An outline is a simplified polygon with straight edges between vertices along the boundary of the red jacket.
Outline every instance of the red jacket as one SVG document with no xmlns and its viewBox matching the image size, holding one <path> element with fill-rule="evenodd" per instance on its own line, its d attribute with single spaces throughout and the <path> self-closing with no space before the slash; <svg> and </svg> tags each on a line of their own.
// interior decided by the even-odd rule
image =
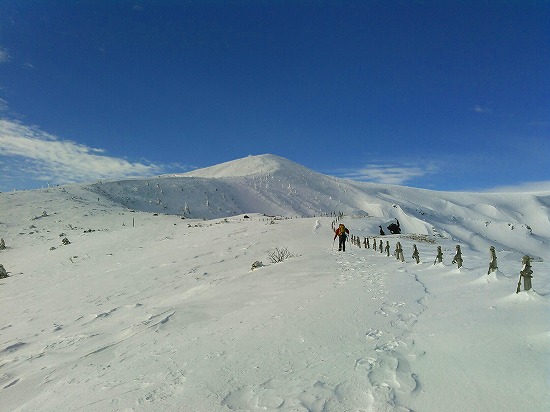
<svg viewBox="0 0 550 412">
<path fill-rule="evenodd" d="M 344 235 L 349 234 L 349 228 L 348 230 L 345 226 L 342 234 L 341 232 L 341 228 L 340 226 L 336 229 L 334 239 L 336 239 L 336 237 Z"/>
</svg>

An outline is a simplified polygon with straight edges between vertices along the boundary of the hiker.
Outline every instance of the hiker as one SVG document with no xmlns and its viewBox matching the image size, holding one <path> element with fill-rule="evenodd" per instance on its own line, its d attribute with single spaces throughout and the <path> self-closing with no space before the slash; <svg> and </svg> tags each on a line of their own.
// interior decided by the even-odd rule
<svg viewBox="0 0 550 412">
<path fill-rule="evenodd" d="M 385 236 L 385 234 L 383 230 L 381 225 L 379 225 L 380 230 L 379 233 L 379 234 L 383 236 L 384 234 Z"/>
<path fill-rule="evenodd" d="M 336 229 L 334 237 L 334 241 L 338 236 L 339 240 L 339 251 L 345 251 L 345 244 L 349 231 L 345 226 L 344 224 L 340 224 L 338 228 Z"/>
</svg>

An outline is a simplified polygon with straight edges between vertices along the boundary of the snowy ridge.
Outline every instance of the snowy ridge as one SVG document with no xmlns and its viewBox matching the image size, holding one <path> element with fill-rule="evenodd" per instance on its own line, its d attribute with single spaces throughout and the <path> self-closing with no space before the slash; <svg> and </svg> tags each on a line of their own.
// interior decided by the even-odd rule
<svg viewBox="0 0 550 412">
<path fill-rule="evenodd" d="M 446 193 L 346 181 L 322 176 L 303 168 L 284 167 L 246 176 L 204 177 L 164 177 L 0 194 L 0 235 L 8 247 L 0 252 L 0 262 L 11 276 L 0 280 L 0 395 L 2 410 L 17 411 L 301 411 L 439 412 L 444 411 L 548 411 L 550 404 L 548 385 L 550 358 L 550 230 L 549 193 L 508 194 Z M 391 254 L 398 240 L 405 251 L 405 263 L 378 251 L 348 245 L 345 254 L 334 249 L 331 216 L 297 217 L 332 208 L 347 213 L 343 220 L 353 235 L 391 243 Z M 533 254 L 533 290 L 515 294 L 522 255 Z M 398 217 L 404 234 L 378 237 L 378 226 Z M 285 246 L 294 256 L 280 263 L 270 263 L 268 252 Z M 496 246 L 498 271 L 488 274 L 489 245 Z M 461 245 L 465 265 L 460 269 L 451 262 L 457 244 Z M 437 246 L 443 247 L 444 263 L 433 265 Z M 411 259 L 413 243 L 419 247 L 420 264 Z M 285 215 L 293 219 L 268 218 L 263 213 Z M 263 267 L 250 270 L 255 261 L 263 261 Z M 182 202 L 189 216 L 181 219 Z"/>
<path fill-rule="evenodd" d="M 347 215 L 371 217 L 376 226 L 394 218 L 398 219 L 406 232 L 441 236 L 470 244 L 478 251 L 484 250 L 490 245 L 504 247 L 538 256 L 536 251 L 550 234 L 550 221 L 545 213 L 550 205 L 550 193 L 479 193 L 473 194 L 432 191 L 405 187 L 356 182 L 322 175 L 286 159 L 271 155 L 249 156 L 249 157 L 198 170 L 184 175 L 92 184 L 89 189 L 125 207 L 148 212 L 171 214 L 197 219 L 214 219 L 249 213 L 303 217 L 343 211 Z M 372 234 L 379 233 L 374 228 Z M 521 248 L 517 247 L 521 238 Z"/>
</svg>

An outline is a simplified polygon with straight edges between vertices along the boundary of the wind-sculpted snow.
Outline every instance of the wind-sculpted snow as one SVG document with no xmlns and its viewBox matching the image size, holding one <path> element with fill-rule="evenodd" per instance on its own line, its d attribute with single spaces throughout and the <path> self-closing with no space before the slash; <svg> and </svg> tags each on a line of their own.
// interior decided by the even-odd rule
<svg viewBox="0 0 550 412">
<path fill-rule="evenodd" d="M 313 411 L 524 411 L 544 412 L 550 409 L 548 382 L 550 351 L 550 290 L 548 194 L 480 194 L 446 193 L 345 181 L 294 170 L 288 165 L 284 170 L 272 168 L 267 175 L 206 177 L 167 177 L 96 184 L 92 188 L 76 185 L 35 191 L 0 193 L 0 235 L 7 243 L 0 260 L 10 276 L 0 281 L 0 409 L 18 411 Z M 352 235 L 390 242 L 392 252 L 398 240 L 406 253 L 404 263 L 377 251 L 348 245 L 345 253 L 335 251 L 331 216 L 300 217 L 323 207 L 325 200 L 338 211 L 353 211 L 342 218 Z M 533 290 L 515 293 L 523 254 L 539 257 L 533 261 Z M 378 227 L 398 217 L 404 233 L 378 237 Z M 269 252 L 285 246 L 293 256 L 275 265 L 268 261 Z M 499 269 L 488 274 L 489 244 L 495 245 Z M 459 269 L 451 262 L 457 244 L 461 245 L 465 264 Z M 434 264 L 437 245 L 443 249 L 443 263 Z M 411 258 L 414 243 L 419 248 L 420 264 Z M 182 204 L 187 213 L 163 214 Z M 198 212 L 206 214 L 197 220 L 191 217 Z M 272 218 L 263 213 L 289 216 Z M 252 263 L 264 262 L 252 270 Z"/>
</svg>

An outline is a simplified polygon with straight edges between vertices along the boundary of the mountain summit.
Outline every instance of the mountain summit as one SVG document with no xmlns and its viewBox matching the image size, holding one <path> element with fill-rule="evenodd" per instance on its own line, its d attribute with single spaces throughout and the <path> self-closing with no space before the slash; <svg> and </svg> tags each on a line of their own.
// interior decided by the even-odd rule
<svg viewBox="0 0 550 412">
<path fill-rule="evenodd" d="M 280 170 L 298 170 L 302 172 L 307 169 L 300 165 L 285 158 L 270 154 L 264 154 L 262 155 L 251 155 L 247 157 L 226 162 L 212 166 L 195 170 L 181 175 L 181 176 L 192 177 L 215 178 L 241 177 L 258 175 L 259 174 L 271 174 Z"/>
</svg>

